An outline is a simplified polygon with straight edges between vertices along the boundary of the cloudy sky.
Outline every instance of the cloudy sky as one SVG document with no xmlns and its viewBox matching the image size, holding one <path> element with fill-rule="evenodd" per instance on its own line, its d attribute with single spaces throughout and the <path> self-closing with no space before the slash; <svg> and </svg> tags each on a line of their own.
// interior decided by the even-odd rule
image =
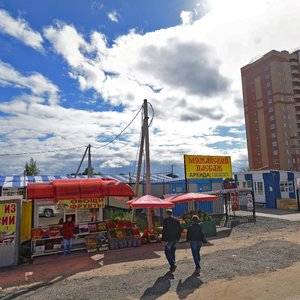
<svg viewBox="0 0 300 300">
<path fill-rule="evenodd" d="M 170 1 L 152 0 L 107 0 L 103 1 L 77 0 L 21 0 L 0 1 L 0 175 L 22 175 L 26 161 L 33 157 L 37 162 L 42 174 L 63 175 L 76 171 L 86 148 L 90 143 L 94 170 L 105 174 L 136 173 L 136 163 L 140 136 L 142 115 L 139 111 L 145 98 L 150 103 L 149 112 L 151 120 L 150 139 L 151 173 L 168 173 L 172 168 L 176 174 L 183 174 L 183 154 L 212 155 L 231 155 L 234 173 L 248 166 L 240 71 L 241 67 L 272 49 L 292 51 L 300 46 L 300 0 L 174 0 Z M 85 160 L 81 172 L 88 165 Z"/>
</svg>

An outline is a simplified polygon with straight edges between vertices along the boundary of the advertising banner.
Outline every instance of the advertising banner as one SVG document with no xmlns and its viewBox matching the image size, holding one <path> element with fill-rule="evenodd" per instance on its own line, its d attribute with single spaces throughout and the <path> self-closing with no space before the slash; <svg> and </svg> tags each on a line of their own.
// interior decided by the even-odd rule
<svg viewBox="0 0 300 300">
<path fill-rule="evenodd" d="M 189 155 L 184 155 L 185 173 L 185 177 L 188 179 L 212 178 L 232 178 L 231 156 L 211 156 Z"/>
<path fill-rule="evenodd" d="M 86 209 L 99 208 L 103 208 L 105 205 L 105 199 L 103 198 L 97 198 L 95 199 L 80 199 L 66 200 L 62 200 L 58 201 L 57 205 L 57 209 Z"/>
<path fill-rule="evenodd" d="M 239 192 L 235 191 L 237 192 L 231 192 L 230 194 L 231 204 L 231 208 L 233 212 L 235 211 L 239 211 L 240 209 Z"/>
<path fill-rule="evenodd" d="M 16 233 L 17 215 L 17 204 L 15 203 L 0 203 L 0 245 L 3 244 L 9 244 L 14 242 Z"/>
</svg>

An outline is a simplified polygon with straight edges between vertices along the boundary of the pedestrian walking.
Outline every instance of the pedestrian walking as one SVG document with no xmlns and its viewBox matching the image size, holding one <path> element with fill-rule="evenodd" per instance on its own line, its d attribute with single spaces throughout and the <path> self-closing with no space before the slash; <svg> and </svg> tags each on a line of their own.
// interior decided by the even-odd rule
<svg viewBox="0 0 300 300">
<path fill-rule="evenodd" d="M 171 209 L 167 209 L 166 214 L 167 212 L 167 217 L 165 218 L 163 223 L 162 240 L 166 242 L 165 245 L 165 254 L 167 259 L 170 266 L 170 271 L 173 272 L 177 269 L 175 254 L 176 250 L 176 245 L 181 236 L 181 226 L 179 220 L 175 218 L 172 214 L 172 210 Z"/>
<path fill-rule="evenodd" d="M 187 233 L 187 242 L 189 242 L 195 265 L 195 270 L 194 274 L 197 275 L 201 274 L 200 273 L 201 267 L 201 261 L 200 250 L 202 246 L 203 243 L 207 243 L 207 240 L 203 232 L 202 227 L 202 222 L 201 224 L 199 218 L 197 215 L 193 215 L 192 220 L 192 225 L 188 228 Z"/>
<path fill-rule="evenodd" d="M 72 216 L 68 216 L 66 220 L 66 222 L 64 222 L 62 227 L 63 235 L 63 244 L 64 250 L 63 254 L 65 255 L 67 254 L 71 254 L 72 240 L 74 237 L 74 230 L 75 226 L 72 219 Z"/>
</svg>

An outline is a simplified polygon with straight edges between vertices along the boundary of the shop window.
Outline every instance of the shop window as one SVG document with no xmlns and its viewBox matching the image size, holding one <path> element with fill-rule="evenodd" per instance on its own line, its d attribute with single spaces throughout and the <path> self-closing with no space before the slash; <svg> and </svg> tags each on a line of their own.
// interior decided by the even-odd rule
<svg viewBox="0 0 300 300">
<path fill-rule="evenodd" d="M 57 225 L 62 223 L 64 218 L 63 210 L 58 210 L 54 202 L 50 203 L 44 202 L 46 203 L 39 203 L 35 208 L 38 212 L 37 211 L 38 220 L 38 224 L 35 224 L 35 226 Z"/>
<path fill-rule="evenodd" d="M 246 188 L 244 189 L 248 188 L 252 188 L 252 182 L 250 181 L 243 181 L 243 188 Z"/>
<path fill-rule="evenodd" d="M 257 182 L 257 194 L 259 195 L 263 195 L 264 190 L 263 189 L 263 182 Z"/>
<path fill-rule="evenodd" d="M 291 181 L 281 181 L 280 184 L 280 191 L 283 192 L 293 192 L 293 182 Z"/>
</svg>

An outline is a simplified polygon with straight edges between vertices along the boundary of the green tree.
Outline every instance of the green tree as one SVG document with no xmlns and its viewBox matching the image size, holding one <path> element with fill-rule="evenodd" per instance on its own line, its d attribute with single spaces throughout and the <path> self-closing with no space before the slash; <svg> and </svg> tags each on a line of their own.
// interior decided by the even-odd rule
<svg viewBox="0 0 300 300">
<path fill-rule="evenodd" d="M 30 158 L 29 162 L 26 162 L 24 170 L 24 175 L 29 176 L 34 176 L 39 174 L 40 172 L 39 167 L 38 169 L 37 162 L 32 158 Z"/>
</svg>

